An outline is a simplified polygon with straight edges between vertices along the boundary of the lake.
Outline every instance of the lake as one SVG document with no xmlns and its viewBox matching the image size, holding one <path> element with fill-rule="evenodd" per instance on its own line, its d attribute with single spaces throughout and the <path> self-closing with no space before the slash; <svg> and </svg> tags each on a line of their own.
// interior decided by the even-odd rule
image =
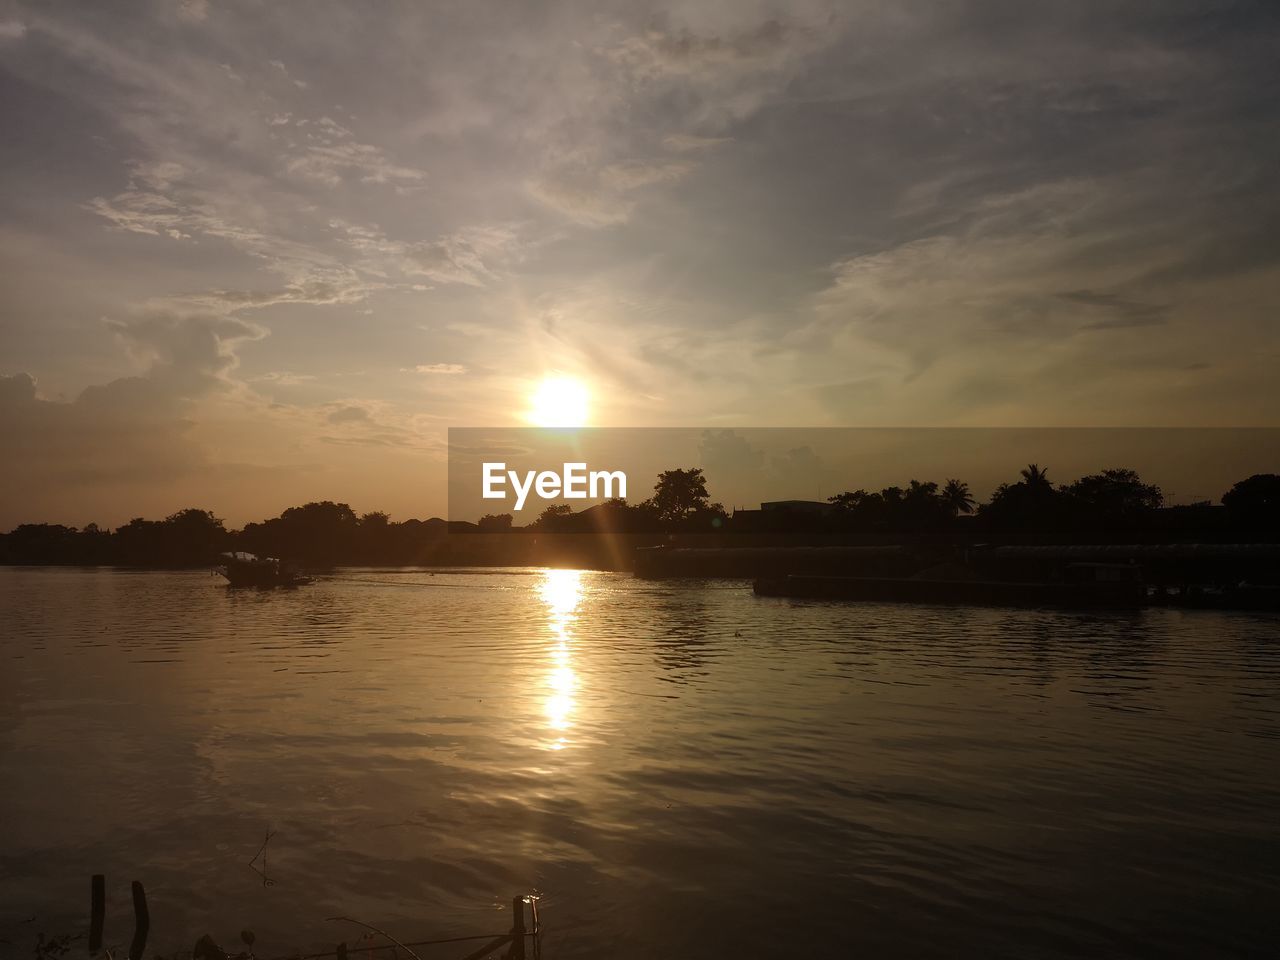
<svg viewBox="0 0 1280 960">
<path fill-rule="evenodd" d="M 145 883 L 153 919 L 148 954 L 187 951 L 202 932 L 234 952 L 241 928 L 253 929 L 259 957 L 328 950 L 362 932 L 336 915 L 363 919 L 406 941 L 506 930 L 513 895 L 539 892 L 545 957 L 1076 956 L 1275 956 L 1280 921 L 1280 616 L 1168 610 L 1110 613 L 820 603 L 757 598 L 743 582 L 646 582 L 611 573 L 524 569 L 493 571 L 343 570 L 297 591 L 232 591 L 205 572 L 0 568 L 0 773 L 0 952 L 29 958 L 36 935 L 86 930 L 91 873 L 107 874 L 107 945 L 127 946 L 132 930 L 128 881 Z M 422 951 L 422 957 L 462 957 L 466 945 Z"/>
</svg>

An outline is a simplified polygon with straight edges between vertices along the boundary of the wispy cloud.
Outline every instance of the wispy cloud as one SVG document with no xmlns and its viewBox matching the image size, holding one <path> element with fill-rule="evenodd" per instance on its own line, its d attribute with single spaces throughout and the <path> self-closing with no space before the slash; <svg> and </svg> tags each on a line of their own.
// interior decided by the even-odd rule
<svg viewBox="0 0 1280 960">
<path fill-rule="evenodd" d="M 420 364 L 411 368 L 401 368 L 406 372 L 413 372 L 425 375 L 458 375 L 466 373 L 467 369 L 464 365 L 455 363 L 435 363 L 431 364 Z"/>
<path fill-rule="evenodd" d="M 391 186 L 401 192 L 422 187 L 428 177 L 425 170 L 392 161 L 379 147 L 360 141 L 350 129 L 327 115 L 309 123 L 296 120 L 289 136 L 283 138 L 285 168 L 290 175 L 314 181 L 329 187 L 336 187 L 347 177 L 357 177 L 360 182 Z"/>
<path fill-rule="evenodd" d="M 207 18 L 209 10 L 209 0 L 179 0 L 178 7 L 180 14 L 187 19 L 197 22 L 203 21 Z"/>
</svg>

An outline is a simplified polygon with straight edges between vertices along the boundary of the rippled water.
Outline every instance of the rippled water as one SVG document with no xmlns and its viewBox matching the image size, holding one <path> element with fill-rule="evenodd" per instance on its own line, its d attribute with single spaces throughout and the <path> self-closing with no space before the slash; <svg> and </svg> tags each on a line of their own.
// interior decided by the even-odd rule
<svg viewBox="0 0 1280 960">
<path fill-rule="evenodd" d="M 29 957 L 36 932 L 76 932 L 87 927 L 89 874 L 108 874 L 108 945 L 129 941 L 128 880 L 146 883 L 153 917 L 151 952 L 184 950 L 206 930 L 227 947 L 249 926 L 263 957 L 327 948 L 360 932 L 324 919 L 342 913 L 385 927 L 402 940 L 506 930 L 512 895 L 541 891 L 546 957 L 834 956 L 1275 956 L 1280 936 L 1280 618 L 1166 610 L 1115 614 L 808 603 L 756 598 L 740 583 L 641 582 L 618 574 L 547 571 L 455 572 L 348 570 L 299 591 L 231 592 L 203 573 L 1 569 L 0 790 L 0 951 Z M 250 863 L 270 828 L 266 884 Z"/>
</svg>

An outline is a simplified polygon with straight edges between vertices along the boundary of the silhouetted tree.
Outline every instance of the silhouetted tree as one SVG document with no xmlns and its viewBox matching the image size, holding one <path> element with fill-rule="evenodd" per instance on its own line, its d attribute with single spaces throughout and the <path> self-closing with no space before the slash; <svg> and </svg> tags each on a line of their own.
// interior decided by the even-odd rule
<svg viewBox="0 0 1280 960">
<path fill-rule="evenodd" d="M 1022 482 L 1029 490 L 1036 491 L 1052 490 L 1052 485 L 1047 476 L 1047 469 L 1041 468 L 1036 463 L 1032 463 L 1020 471 Z"/>
<path fill-rule="evenodd" d="M 939 527 L 951 517 L 938 493 L 938 484 L 934 482 L 922 482 L 912 478 L 902 496 L 898 519 L 900 528 L 920 531 Z"/>
<path fill-rule="evenodd" d="M 649 498 L 639 503 L 626 508 L 626 517 L 624 530 L 628 532 L 647 533 L 659 532 L 662 528 L 662 522 L 653 499 Z"/>
<path fill-rule="evenodd" d="M 62 525 L 41 523 L 37 524 L 22 524 L 5 536 L 6 562 L 40 564 L 54 564 L 87 562 L 81 556 L 76 528 Z"/>
<path fill-rule="evenodd" d="M 702 468 L 675 469 L 661 472 L 654 487 L 653 506 L 659 519 L 666 523 L 678 523 L 697 511 L 706 511 L 709 506 L 709 496 Z"/>
<path fill-rule="evenodd" d="M 495 554 L 459 552 L 457 540 L 450 549 L 446 532 L 510 531 L 519 539 L 509 514 L 485 516 L 479 524 L 413 519 L 396 524 L 380 510 L 357 516 L 348 504 L 323 501 L 287 509 L 279 516 L 231 533 L 211 511 L 189 508 L 157 521 L 135 518 L 110 533 L 91 523 L 82 529 L 56 524 L 24 524 L 0 536 L 0 563 L 73 564 L 123 563 L 144 566 L 191 566 L 214 562 L 217 552 L 234 547 L 311 566 L 361 562 L 399 564 L 431 563 L 448 556 L 448 562 L 490 562 Z M 977 513 L 983 528 L 1002 536 L 1051 533 L 1067 542 L 1100 542 L 1122 536 L 1207 541 L 1232 538 L 1273 541 L 1280 533 L 1280 474 L 1258 474 L 1238 482 L 1222 496 L 1223 508 L 1202 504 L 1164 508 L 1160 487 L 1144 482 L 1133 470 L 1114 467 L 1056 489 L 1041 466 L 1029 463 L 1015 484 L 1002 484 Z M 775 530 L 825 532 L 834 529 L 883 533 L 919 532 L 948 526 L 956 515 L 974 510 L 967 484 L 949 478 L 943 486 L 912 479 L 905 488 L 890 485 L 875 493 L 860 489 L 832 495 L 833 514 L 777 512 Z M 567 504 L 548 507 L 526 530 L 583 533 L 654 533 L 679 530 L 714 530 L 726 520 L 722 505 L 710 502 L 702 470 L 693 468 L 660 473 L 653 498 L 632 506 L 617 498 L 575 514 Z"/>
<path fill-rule="evenodd" d="M 994 491 L 990 501 L 979 508 L 978 515 L 985 524 L 996 529 L 1021 532 L 1042 531 L 1060 527 L 1064 520 L 1063 498 L 1048 479 L 1046 470 L 1033 463 L 1020 471 L 1021 480 L 1013 484 L 1003 483 Z"/>
<path fill-rule="evenodd" d="M 962 514 L 971 514 L 974 509 L 975 502 L 966 483 L 955 479 L 947 479 L 943 487 L 940 496 L 943 504 L 953 517 Z"/>
<path fill-rule="evenodd" d="M 480 518 L 478 524 L 478 528 L 484 532 L 504 532 L 508 531 L 512 528 L 513 520 L 512 514 L 506 513 L 496 515 L 488 514 Z"/>
<path fill-rule="evenodd" d="M 1235 484 L 1221 498 L 1232 527 L 1251 539 L 1261 534 L 1272 535 L 1280 531 L 1280 474 L 1256 474 Z"/>
<path fill-rule="evenodd" d="M 922 482 L 912 478 L 907 489 L 904 493 L 904 499 L 915 504 L 923 504 L 932 501 L 937 495 L 938 486 L 936 482 Z"/>
<path fill-rule="evenodd" d="M 1234 514 L 1252 517 L 1274 517 L 1280 514 L 1280 474 L 1256 474 L 1234 484 L 1221 498 L 1223 505 Z"/>
<path fill-rule="evenodd" d="M 1158 486 L 1143 483 L 1136 471 L 1122 468 L 1106 469 L 1098 474 L 1088 475 L 1063 488 L 1063 492 L 1074 499 L 1078 514 L 1109 520 L 1134 517 L 1157 510 L 1163 504 L 1163 494 Z"/>
<path fill-rule="evenodd" d="M 388 513 L 381 511 L 374 511 L 363 514 L 359 517 L 354 535 L 356 543 L 356 555 L 360 562 L 375 563 L 393 552 L 394 531 Z"/>
<path fill-rule="evenodd" d="M 833 505 L 837 513 L 850 514 L 859 508 L 871 495 L 864 488 L 854 491 L 846 491 L 829 497 L 827 501 Z"/>
<path fill-rule="evenodd" d="M 247 524 L 240 538 L 248 549 L 257 554 L 275 556 L 294 562 L 309 565 L 333 565 L 352 558 L 357 549 L 360 521 L 349 504 L 321 501 L 287 509 L 278 517 L 259 524 Z"/>
<path fill-rule="evenodd" d="M 843 492 L 827 499 L 834 506 L 837 525 L 851 529 L 866 530 L 889 527 L 894 521 L 901 498 L 901 488 L 892 487 L 873 494 L 863 489 Z"/>
<path fill-rule="evenodd" d="M 572 508 L 567 504 L 554 504 L 545 508 L 539 515 L 532 526 L 537 529 L 549 532 L 559 532 L 563 530 L 566 522 L 572 515 Z"/>
<path fill-rule="evenodd" d="M 864 490 L 848 491 L 829 498 L 834 507 L 837 526 L 855 530 L 888 532 L 893 531 L 924 531 L 945 526 L 952 518 L 953 510 L 947 503 L 936 482 L 911 479 L 905 489 L 897 486 L 887 486 L 875 494 Z"/>
<path fill-rule="evenodd" d="M 170 516 L 164 522 L 164 535 L 171 547 L 172 555 L 181 562 L 197 564 L 211 562 L 227 545 L 227 533 L 223 520 L 214 516 L 213 512 L 189 507 Z"/>
<path fill-rule="evenodd" d="M 718 502 L 714 502 L 699 506 L 685 516 L 681 523 L 684 529 L 696 531 L 713 531 L 723 529 L 728 516 L 722 504 Z"/>
<path fill-rule="evenodd" d="M 609 498 L 591 510 L 590 529 L 602 532 L 631 532 L 641 518 L 642 511 L 638 508 L 630 506 L 624 498 Z"/>
<path fill-rule="evenodd" d="M 210 511 L 188 508 L 173 514 L 162 521 L 149 521 L 142 518 L 135 518 L 115 531 L 114 540 L 115 552 L 120 561 L 128 564 L 170 566 L 194 566 L 212 563 L 220 552 L 228 546 L 229 538 L 222 521 Z"/>
</svg>

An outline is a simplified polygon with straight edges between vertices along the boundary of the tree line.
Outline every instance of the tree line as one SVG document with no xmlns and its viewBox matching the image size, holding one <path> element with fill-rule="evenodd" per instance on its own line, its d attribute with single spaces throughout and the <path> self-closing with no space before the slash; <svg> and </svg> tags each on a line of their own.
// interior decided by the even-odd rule
<svg viewBox="0 0 1280 960">
<path fill-rule="evenodd" d="M 941 483 L 911 479 L 906 486 L 891 485 L 876 491 L 848 490 L 829 497 L 824 504 L 782 502 L 770 510 L 726 512 L 721 504 L 711 501 L 703 471 L 697 467 L 660 473 L 653 497 L 632 507 L 617 499 L 575 514 L 562 504 L 546 508 L 532 529 L 585 533 L 602 527 L 621 532 L 813 532 L 905 534 L 968 531 L 981 535 L 1051 533 L 1095 536 L 1160 532 L 1188 536 L 1276 534 L 1280 515 L 1280 474 L 1257 474 L 1239 482 L 1222 495 L 1220 508 L 1206 502 L 1165 508 L 1163 491 L 1131 469 L 1113 467 L 1063 485 L 1051 482 L 1047 469 L 1033 463 L 1021 470 L 1017 480 L 1000 484 L 986 503 L 977 503 L 967 483 L 950 477 Z M 509 515 L 482 519 L 495 527 L 511 524 Z"/>
<path fill-rule="evenodd" d="M 575 513 L 566 505 L 549 506 L 530 524 L 518 527 L 510 514 L 488 515 L 475 524 L 432 519 L 393 522 L 385 512 L 358 513 L 347 504 L 324 500 L 286 509 L 279 516 L 232 531 L 211 511 L 189 507 L 161 520 L 134 519 L 111 531 L 92 523 L 81 529 L 55 524 L 24 524 L 0 536 L 0 563 L 119 565 L 185 567 L 211 564 L 222 551 L 241 550 L 317 566 L 348 564 L 416 564 L 430 561 L 432 550 L 448 533 L 571 534 L 832 534 L 916 537 L 933 535 L 972 539 L 997 539 L 1033 535 L 1077 542 L 1103 542 L 1134 537 L 1172 541 L 1273 540 L 1280 536 L 1280 474 L 1259 474 L 1240 481 L 1222 495 L 1220 507 L 1205 503 L 1165 508 L 1163 492 L 1128 468 L 1107 469 L 1063 485 L 1053 483 L 1044 467 L 1030 463 L 1013 482 L 1001 484 L 986 503 L 976 503 L 967 483 L 953 478 L 940 483 L 915 480 L 874 491 L 858 489 L 835 494 L 820 508 L 729 512 L 711 499 L 703 470 L 694 466 L 659 473 L 652 497 L 633 505 L 617 498 Z"/>
</svg>

